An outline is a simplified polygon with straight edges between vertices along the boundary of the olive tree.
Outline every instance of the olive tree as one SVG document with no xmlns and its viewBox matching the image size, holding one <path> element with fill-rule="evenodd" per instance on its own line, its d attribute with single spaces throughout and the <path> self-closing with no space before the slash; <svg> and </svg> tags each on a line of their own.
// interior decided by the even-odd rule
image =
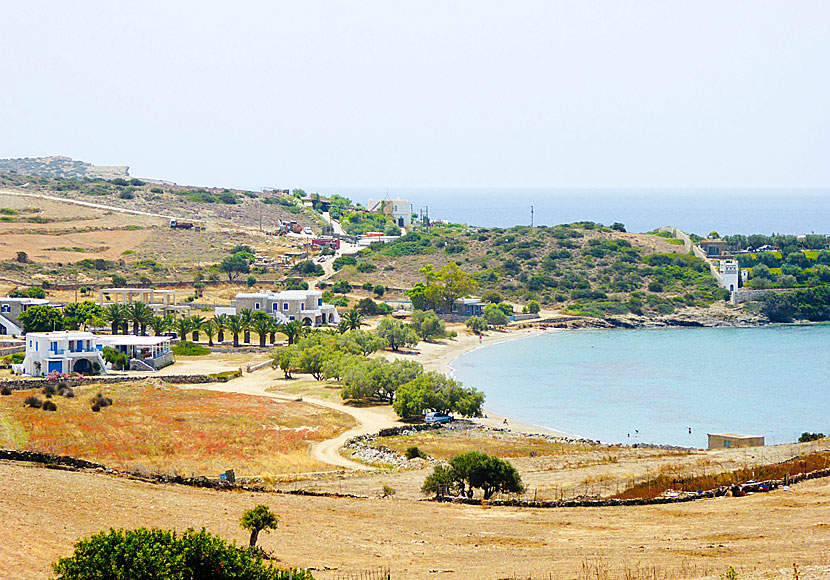
<svg viewBox="0 0 830 580">
<path fill-rule="evenodd" d="M 244 512 L 240 520 L 240 524 L 242 528 L 250 531 L 249 547 L 253 548 L 256 544 L 259 532 L 264 530 L 266 532 L 272 529 L 277 529 L 279 520 L 278 516 L 272 513 L 267 506 L 260 504 L 251 509 Z"/>
</svg>

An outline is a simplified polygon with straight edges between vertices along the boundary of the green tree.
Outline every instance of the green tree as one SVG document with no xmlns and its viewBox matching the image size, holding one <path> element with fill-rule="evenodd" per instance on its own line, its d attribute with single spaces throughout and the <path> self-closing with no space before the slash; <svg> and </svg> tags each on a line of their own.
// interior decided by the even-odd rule
<svg viewBox="0 0 830 580">
<path fill-rule="evenodd" d="M 104 308 L 103 317 L 111 323 L 111 334 L 116 335 L 127 321 L 128 313 L 126 305 L 120 304 L 111 304 Z"/>
<path fill-rule="evenodd" d="M 109 346 L 105 346 L 102 350 L 102 356 L 106 362 L 110 363 L 110 364 L 114 370 L 124 370 L 129 368 L 129 359 L 127 355 Z"/>
<path fill-rule="evenodd" d="M 252 330 L 258 334 L 260 347 L 265 347 L 266 343 L 267 337 L 275 323 L 273 318 L 261 311 L 257 311 L 254 316 L 251 325 Z"/>
<path fill-rule="evenodd" d="M 423 484 L 421 489 L 424 494 L 433 494 L 437 497 L 442 497 L 446 495 L 450 495 L 457 486 L 451 468 L 439 465 L 434 468 L 432 473 L 428 475 Z"/>
<path fill-rule="evenodd" d="M 530 300 L 525 307 L 527 313 L 534 314 L 538 314 L 541 308 L 538 302 L 534 300 Z"/>
<path fill-rule="evenodd" d="M 278 528 L 279 517 L 272 513 L 267 506 L 260 504 L 253 508 L 244 512 L 241 518 L 240 523 L 241 527 L 250 532 L 249 547 L 254 548 L 257 542 L 258 534 L 262 531 L 266 531 Z"/>
<path fill-rule="evenodd" d="M 473 316 L 467 320 L 465 324 L 470 331 L 474 333 L 479 335 L 488 330 L 489 327 L 487 322 L 483 317 Z"/>
<path fill-rule="evenodd" d="M 508 322 L 508 318 L 503 309 L 497 305 L 489 304 L 483 309 L 483 317 L 489 326 L 505 326 Z"/>
<path fill-rule="evenodd" d="M 375 333 L 379 338 L 383 339 L 386 343 L 393 351 L 397 351 L 400 347 L 413 346 L 419 342 L 418 336 L 412 327 L 398 320 L 390 318 L 384 318 L 378 325 Z"/>
<path fill-rule="evenodd" d="M 192 339 L 194 343 L 199 341 L 199 333 L 202 329 L 206 322 L 206 320 L 203 316 L 193 315 L 188 318 L 190 322 L 190 331 L 192 334 Z"/>
<path fill-rule="evenodd" d="M 301 337 L 305 330 L 304 325 L 298 319 L 284 324 L 280 325 L 280 332 L 286 336 L 289 346 L 293 344 Z"/>
<path fill-rule="evenodd" d="M 228 321 L 229 315 L 225 314 L 219 314 L 214 318 L 214 322 L 216 326 L 217 330 L 217 339 L 219 343 L 224 343 L 224 331 L 228 329 Z"/>
<path fill-rule="evenodd" d="M 188 337 L 188 333 L 192 330 L 192 320 L 188 317 L 182 317 L 184 318 L 177 319 L 174 324 L 173 327 L 176 331 L 180 341 L 186 341 Z"/>
<path fill-rule="evenodd" d="M 446 324 L 437 315 L 433 310 L 429 310 L 425 311 L 415 310 L 410 317 L 409 322 L 416 333 L 422 340 L 426 340 L 436 338 L 441 338 L 445 336 Z"/>
<path fill-rule="evenodd" d="M 19 320 L 22 324 L 23 333 L 36 332 L 46 332 L 59 330 L 63 330 L 63 315 L 60 310 L 48 305 L 35 305 L 29 307 L 18 316 Z"/>
<path fill-rule="evenodd" d="M 432 371 L 421 374 L 407 383 L 399 386 L 396 392 L 393 406 L 396 413 L 403 418 L 419 416 L 423 411 L 428 410 L 449 413 L 455 412 L 465 416 L 480 416 L 484 398 L 484 394 L 473 388 L 464 387 L 461 383 L 442 374 Z"/>
<path fill-rule="evenodd" d="M 111 580 L 115 579 L 174 580 L 210 579 L 215 580 L 314 580 L 309 571 L 300 569 L 282 570 L 265 563 L 256 551 L 243 550 L 208 532 L 189 529 L 179 536 L 174 532 L 156 529 L 139 528 L 134 530 L 112 529 L 78 541 L 72 556 L 61 559 L 52 566 L 58 580 Z"/>
<path fill-rule="evenodd" d="M 154 335 L 158 336 L 170 330 L 174 322 L 174 317 L 171 315 L 166 315 L 164 316 L 155 316 L 150 320 L 148 324 L 153 331 Z"/>
<path fill-rule="evenodd" d="M 146 333 L 146 327 L 152 319 L 153 315 L 152 309 L 141 301 L 131 303 L 127 308 L 127 315 L 128 319 L 133 325 L 133 334 L 137 335 Z"/>
<path fill-rule="evenodd" d="M 227 274 L 228 276 L 229 282 L 234 280 L 241 274 L 248 274 L 250 271 L 250 265 L 247 259 L 241 254 L 233 254 L 235 255 L 225 257 L 219 264 L 219 270 Z"/>
<path fill-rule="evenodd" d="M 201 329 L 205 334 L 208 338 L 208 346 L 214 346 L 213 339 L 217 332 L 217 326 L 214 318 L 213 320 L 209 320 L 204 323 Z"/>
<path fill-rule="evenodd" d="M 295 360 L 296 365 L 302 372 L 310 374 L 318 381 L 323 379 L 326 361 L 331 351 L 321 344 L 316 344 L 299 350 Z"/>
<path fill-rule="evenodd" d="M 479 451 L 471 451 L 453 457 L 450 461 L 450 467 L 453 479 L 468 498 L 473 498 L 474 489 L 481 489 L 485 500 L 491 498 L 496 492 L 507 493 L 522 493 L 524 489 L 519 473 L 511 464 L 506 461 Z"/>
<path fill-rule="evenodd" d="M 241 310 L 237 313 L 243 324 L 243 335 L 245 344 L 250 344 L 251 341 L 250 338 L 251 329 L 254 317 L 254 310 L 246 308 Z"/>
<path fill-rule="evenodd" d="M 428 264 L 420 270 L 426 281 L 424 296 L 429 302 L 439 305 L 448 312 L 452 312 L 452 307 L 457 299 L 470 295 L 476 288 L 476 284 L 471 275 L 461 270 L 455 262 L 449 262 L 436 272 L 432 264 Z"/>
<path fill-rule="evenodd" d="M 342 315 L 341 320 L 347 330 L 357 330 L 364 325 L 365 317 L 363 313 L 353 308 Z"/>
<path fill-rule="evenodd" d="M 282 370 L 286 379 L 291 379 L 291 372 L 294 367 L 294 363 L 297 353 L 296 346 L 288 346 L 274 351 L 271 356 L 271 364 L 272 368 Z"/>
<path fill-rule="evenodd" d="M 228 316 L 225 322 L 226 324 L 225 328 L 233 335 L 233 346 L 238 349 L 239 345 L 239 334 L 243 332 L 247 327 L 246 322 L 237 314 Z"/>
<path fill-rule="evenodd" d="M 69 330 L 78 330 L 82 324 L 87 325 L 90 319 L 103 317 L 103 309 L 98 305 L 90 301 L 83 301 L 78 303 L 71 303 L 66 305 L 63 310 L 64 329 Z"/>
<path fill-rule="evenodd" d="M 349 399 L 376 399 L 392 404 L 398 387 L 413 380 L 423 372 L 423 368 L 421 364 L 415 361 L 396 360 L 391 362 L 384 359 L 370 359 L 359 365 L 353 365 L 344 372 L 344 385 L 342 396 Z"/>
<path fill-rule="evenodd" d="M 347 335 L 348 340 L 358 346 L 358 352 L 365 357 L 385 347 L 386 343 L 384 340 L 373 333 L 360 330 L 353 330 Z"/>
</svg>

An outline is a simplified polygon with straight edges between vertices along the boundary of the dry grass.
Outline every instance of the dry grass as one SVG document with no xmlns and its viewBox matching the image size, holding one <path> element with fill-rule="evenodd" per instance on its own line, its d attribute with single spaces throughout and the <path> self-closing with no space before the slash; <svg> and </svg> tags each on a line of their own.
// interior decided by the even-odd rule
<svg viewBox="0 0 830 580">
<path fill-rule="evenodd" d="M 592 446 L 585 444 L 573 444 L 553 442 L 542 438 L 523 437 L 507 433 L 501 434 L 485 434 L 477 430 L 461 431 L 442 431 L 435 432 L 423 432 L 417 434 L 378 438 L 377 443 L 402 453 L 411 446 L 416 446 L 423 452 L 438 459 L 447 460 L 456 455 L 467 451 L 476 450 L 500 457 L 514 458 L 519 457 L 557 455 L 587 451 Z"/>
<path fill-rule="evenodd" d="M 177 473 L 184 475 L 214 475 L 233 467 L 239 475 L 295 473 L 325 469 L 324 465 L 313 460 L 307 454 L 308 444 L 333 437 L 354 424 L 351 418 L 343 414 L 298 402 L 288 402 L 253 396 L 169 387 L 158 388 L 146 383 L 125 385 L 89 386 L 78 388 L 74 399 L 54 398 L 59 410 L 50 413 L 23 408 L 22 402 L 32 391 L 16 392 L 0 399 L 0 444 L 6 447 L 46 452 L 83 458 L 116 468 L 152 472 Z M 96 414 L 91 411 L 90 400 L 99 390 L 115 403 Z"/>
</svg>

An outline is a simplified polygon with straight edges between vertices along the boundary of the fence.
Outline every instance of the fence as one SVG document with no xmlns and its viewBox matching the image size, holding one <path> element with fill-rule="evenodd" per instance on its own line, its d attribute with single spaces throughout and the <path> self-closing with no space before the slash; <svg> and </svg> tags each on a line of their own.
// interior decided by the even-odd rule
<svg viewBox="0 0 830 580">
<path fill-rule="evenodd" d="M 329 576 L 330 580 L 391 580 L 391 573 L 389 567 L 380 567 L 378 568 L 359 571 L 347 572 L 337 572 L 333 575 Z"/>
</svg>

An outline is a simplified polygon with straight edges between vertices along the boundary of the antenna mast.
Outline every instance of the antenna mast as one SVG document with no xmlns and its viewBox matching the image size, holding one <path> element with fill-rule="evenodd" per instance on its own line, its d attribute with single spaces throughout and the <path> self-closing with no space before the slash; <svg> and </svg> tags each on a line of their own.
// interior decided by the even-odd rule
<svg viewBox="0 0 830 580">
<path fill-rule="evenodd" d="M 530 223 L 530 227 L 533 228 L 534 226 L 534 207 L 532 204 L 530 207 L 530 216 L 531 218 Z"/>
</svg>

